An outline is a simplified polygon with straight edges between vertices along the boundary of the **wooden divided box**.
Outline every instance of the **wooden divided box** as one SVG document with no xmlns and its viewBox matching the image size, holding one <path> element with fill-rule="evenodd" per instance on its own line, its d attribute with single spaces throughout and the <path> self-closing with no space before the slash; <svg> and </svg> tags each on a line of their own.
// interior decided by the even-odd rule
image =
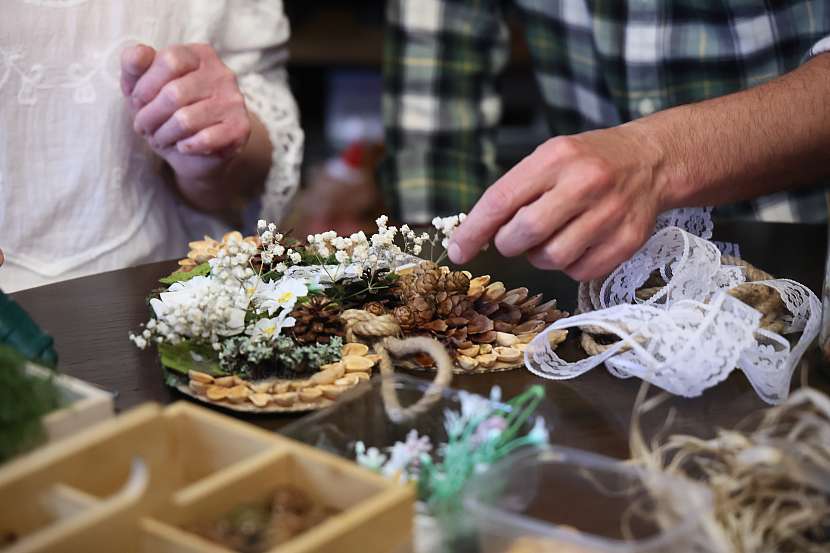
<svg viewBox="0 0 830 553">
<path fill-rule="evenodd" d="M 51 377 L 58 391 L 62 407 L 46 415 L 42 420 L 43 427 L 46 435 L 46 442 L 50 443 L 70 436 L 87 428 L 91 425 L 114 416 L 114 403 L 112 394 L 71 376 L 53 372 L 29 362 L 24 370 L 31 375 L 45 379 Z"/>
<path fill-rule="evenodd" d="M 194 523 L 217 519 L 242 503 L 265 498 L 281 486 L 290 485 L 301 489 L 314 501 L 336 510 L 333 516 L 271 551 L 275 553 L 347 552 L 393 552 L 411 539 L 415 494 L 413 487 L 400 485 L 368 471 L 351 462 L 182 401 L 164 409 L 156 405 L 145 405 L 0 468 L 0 552 L 17 553 L 116 551 L 120 553 L 226 553 L 231 551 L 186 530 Z"/>
</svg>

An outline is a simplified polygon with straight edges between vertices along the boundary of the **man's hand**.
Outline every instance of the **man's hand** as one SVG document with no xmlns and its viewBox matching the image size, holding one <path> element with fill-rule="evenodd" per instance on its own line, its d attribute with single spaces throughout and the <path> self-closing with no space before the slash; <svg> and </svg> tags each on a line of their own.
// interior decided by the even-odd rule
<svg viewBox="0 0 830 553">
<path fill-rule="evenodd" d="M 533 265 L 541 269 L 560 269 L 576 280 L 587 280 L 606 275 L 640 248 L 653 230 L 657 214 L 664 209 L 661 175 L 662 153 L 639 130 L 629 124 L 619 127 L 554 138 L 541 145 L 488 189 L 454 234 L 448 253 L 454 263 L 468 262 L 493 238 L 500 253 L 509 257 L 526 254 Z"/>
<path fill-rule="evenodd" d="M 463 224 L 456 230 L 448 252 L 454 263 L 466 263 L 492 238 L 500 252 L 508 257 L 526 253 L 535 267 L 562 270 L 580 281 L 604 276 L 638 250 L 649 236 L 658 213 L 672 208 L 724 204 L 811 183 L 830 174 L 826 158 L 830 147 L 830 104 L 826 101 L 830 84 L 830 52 L 818 56 L 788 74 L 748 90 L 701 102 L 675 107 L 618 127 L 552 139 L 538 148 L 486 191 Z"/>
<path fill-rule="evenodd" d="M 253 128 L 261 123 L 251 118 L 234 74 L 221 60 L 211 46 L 203 44 L 177 45 L 158 51 L 144 44 L 125 49 L 122 54 L 122 69 L 121 86 L 134 115 L 134 130 L 145 138 L 154 151 L 170 164 L 186 196 L 189 189 L 195 189 L 194 195 L 199 195 L 226 170 L 249 141 Z"/>
</svg>

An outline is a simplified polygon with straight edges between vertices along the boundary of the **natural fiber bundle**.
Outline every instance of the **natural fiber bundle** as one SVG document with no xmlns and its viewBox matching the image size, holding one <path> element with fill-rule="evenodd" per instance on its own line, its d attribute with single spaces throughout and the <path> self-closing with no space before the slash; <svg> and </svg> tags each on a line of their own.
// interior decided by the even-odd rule
<svg viewBox="0 0 830 553">
<path fill-rule="evenodd" d="M 774 279 L 772 275 L 741 259 L 723 255 L 720 262 L 725 265 L 739 267 L 746 277 L 746 282 L 728 290 L 728 294 L 758 310 L 763 315 L 759 326 L 773 332 L 781 333 L 786 326 L 784 320 L 787 314 L 787 310 L 778 292 L 769 287 L 753 283 Z M 588 355 L 597 355 L 609 349 L 619 338 L 599 327 L 587 326 L 581 328 L 580 344 Z M 578 302 L 577 313 L 587 313 L 601 308 L 600 291 L 605 280 L 601 279 L 580 283 L 578 291 Z M 647 301 L 664 288 L 667 283 L 659 271 L 655 271 L 636 293 L 637 300 Z"/>
<path fill-rule="evenodd" d="M 634 410 L 630 440 L 633 461 L 652 470 L 700 481 L 712 491 L 715 509 L 705 520 L 698 544 L 699 550 L 707 553 L 830 552 L 830 398 L 815 389 L 803 388 L 794 393 L 785 403 L 767 410 L 742 430 L 721 430 L 710 440 L 686 435 L 672 435 L 661 443 L 646 444 L 639 423 L 641 416 L 655 408 L 668 396 L 664 394 L 645 400 L 648 385 L 643 385 Z M 677 506 L 660 503 L 654 513 L 659 523 L 659 512 L 672 512 Z M 678 501 L 677 496 L 663 496 L 658 501 Z"/>
</svg>

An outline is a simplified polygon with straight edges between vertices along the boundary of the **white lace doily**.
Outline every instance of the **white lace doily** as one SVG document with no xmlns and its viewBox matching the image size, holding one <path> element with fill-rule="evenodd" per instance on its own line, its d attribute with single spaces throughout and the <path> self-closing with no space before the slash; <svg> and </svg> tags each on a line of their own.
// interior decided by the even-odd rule
<svg viewBox="0 0 830 553">
<path fill-rule="evenodd" d="M 760 328 L 761 313 L 725 292 L 746 280 L 741 267 L 722 265 L 720 251 L 713 243 L 675 226 L 658 225 L 659 229 L 637 254 L 614 271 L 601 286 L 597 310 L 556 321 L 532 341 L 525 353 L 525 363 L 531 372 L 549 379 L 570 379 L 604 363 L 611 373 L 621 378 L 636 376 L 677 395 L 693 397 L 724 380 L 734 368 L 741 368 L 762 400 L 775 404 L 787 398 L 792 374 L 799 360 L 820 329 L 821 303 L 812 291 L 795 281 L 783 279 L 754 282 L 775 289 L 780 295 L 788 313 L 782 335 Z M 621 339 L 606 351 L 573 363 L 566 362 L 550 347 L 548 335 L 551 331 L 586 326 L 599 327 Z M 686 210 L 661 219 L 710 236 L 712 227 L 708 212 Z M 635 293 L 654 271 L 659 271 L 667 285 L 646 301 L 637 299 Z M 784 335 L 802 333 L 793 347 Z"/>
</svg>

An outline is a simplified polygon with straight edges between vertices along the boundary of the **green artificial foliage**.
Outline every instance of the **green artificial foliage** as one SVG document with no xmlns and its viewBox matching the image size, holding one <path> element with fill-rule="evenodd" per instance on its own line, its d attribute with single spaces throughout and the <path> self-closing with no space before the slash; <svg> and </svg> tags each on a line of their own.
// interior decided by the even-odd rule
<svg viewBox="0 0 830 553">
<path fill-rule="evenodd" d="M 162 365 L 167 369 L 186 376 L 190 370 L 194 370 L 217 376 L 228 374 L 221 368 L 214 351 L 209 346 L 194 344 L 188 341 L 183 341 L 178 344 L 159 343 L 158 348 Z"/>
<path fill-rule="evenodd" d="M 272 345 L 254 346 L 253 350 L 245 349 L 252 344 L 248 336 L 243 335 L 229 338 L 225 341 L 226 356 L 220 361 L 220 356 L 210 346 L 189 341 L 183 341 L 175 345 L 162 342 L 157 345 L 162 365 L 172 373 L 182 376 L 187 376 L 189 371 L 194 370 L 217 376 L 232 374 L 242 374 L 248 376 L 254 373 L 260 377 L 268 377 L 284 375 L 295 375 L 339 360 L 343 342 L 340 337 L 333 337 L 328 344 L 299 345 L 290 338 L 282 336 Z M 177 383 L 178 379 L 174 375 L 167 383 Z"/>
<path fill-rule="evenodd" d="M 42 425 L 42 417 L 60 406 L 60 395 L 51 376 L 47 379 L 29 374 L 24 370 L 28 360 L 19 353 L 6 345 L 0 345 L 0 463 L 35 446 L 44 439 L 44 431 Z"/>
<path fill-rule="evenodd" d="M 494 388 L 496 395 L 489 400 L 464 392 L 460 393 L 461 411 L 447 409 L 444 413 L 444 424 L 448 441 L 435 445 L 428 436 L 420 436 L 414 428 L 403 442 L 398 442 L 382 451 L 376 447 L 368 448 L 361 440 L 355 444 L 356 459 L 359 464 L 382 474 L 417 481 L 418 499 L 426 504 L 432 514 L 458 510 L 462 489 L 473 474 L 489 466 L 522 447 L 543 445 L 549 443 L 545 419 L 537 417 L 534 424 L 529 423 L 544 398 L 544 388 L 535 384 L 505 404 L 500 404 L 500 389 Z"/>
<path fill-rule="evenodd" d="M 0 344 L 5 344 L 17 351 L 25 358 L 45 367 L 54 368 L 57 363 L 57 355 L 54 349 L 54 340 L 40 328 L 17 303 L 0 290 Z"/>
<path fill-rule="evenodd" d="M 471 416 L 456 432 L 450 431 L 448 442 L 442 446 L 442 454 L 439 461 L 428 455 L 422 456 L 418 481 L 418 497 L 429 505 L 434 512 L 458 507 L 458 503 L 463 487 L 476 470 L 489 466 L 519 448 L 546 443 L 535 432 L 526 430 L 527 425 L 544 397 L 544 388 L 535 384 L 508 402 L 507 412 L 497 408 Z M 485 437 L 481 436 L 484 426 L 496 419 L 501 419 L 496 431 L 484 432 Z"/>
<path fill-rule="evenodd" d="M 280 366 L 295 372 L 306 366 L 315 370 L 323 365 L 338 361 L 341 357 L 343 342 L 340 337 L 333 336 L 327 344 L 318 343 L 300 346 L 288 337 L 278 337 L 275 352 L 275 359 Z"/>
<path fill-rule="evenodd" d="M 197 276 L 207 276 L 210 272 L 211 268 L 208 262 L 205 262 L 195 267 L 189 271 L 178 270 L 165 277 L 158 280 L 163 284 L 170 285 L 177 282 L 183 282 Z"/>
</svg>

